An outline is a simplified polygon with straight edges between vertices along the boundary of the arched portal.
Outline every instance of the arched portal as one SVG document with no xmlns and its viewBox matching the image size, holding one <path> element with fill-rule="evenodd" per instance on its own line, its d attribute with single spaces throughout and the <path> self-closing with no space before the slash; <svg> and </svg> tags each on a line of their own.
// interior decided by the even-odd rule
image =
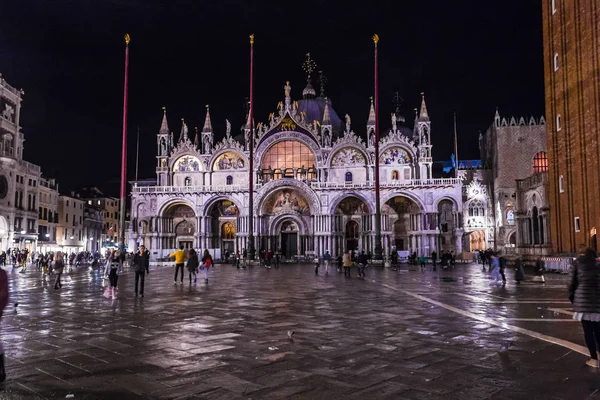
<svg viewBox="0 0 600 400">
<path fill-rule="evenodd" d="M 391 245 L 398 251 L 415 251 L 422 253 L 426 247 L 428 254 L 430 246 L 430 241 L 425 240 L 413 233 L 419 230 L 419 225 L 423 222 L 421 218 L 421 208 L 412 200 L 403 196 L 395 196 L 386 201 L 382 207 L 382 214 L 387 215 L 391 226 L 385 230 L 392 231 Z M 431 229 L 427 227 L 420 227 L 423 229 Z M 429 219 L 424 222 L 431 223 Z"/>
<path fill-rule="evenodd" d="M 441 239 L 440 242 L 440 249 L 444 252 L 456 252 L 456 240 L 455 231 L 457 227 L 458 218 L 454 204 L 450 199 L 443 199 L 438 204 L 439 226 Z"/>
<path fill-rule="evenodd" d="M 239 215 L 239 210 L 236 204 L 230 200 L 224 199 L 213 202 L 207 210 L 207 232 L 209 232 L 209 247 L 213 249 L 220 249 L 223 255 L 227 250 L 231 253 L 236 252 L 235 243 L 235 237 L 237 218 Z"/>
<path fill-rule="evenodd" d="M 284 219 L 280 224 L 279 230 L 280 234 L 280 245 L 281 253 L 286 259 L 290 259 L 299 254 L 299 242 L 298 237 L 300 230 L 298 225 L 295 220 L 289 219 Z"/>
<path fill-rule="evenodd" d="M 159 232 L 168 234 L 158 239 L 161 243 L 163 249 L 174 249 L 182 245 L 187 249 L 194 247 L 196 230 L 195 228 L 196 224 L 195 212 L 188 204 L 176 203 L 165 209 L 161 223 L 162 225 Z"/>
<path fill-rule="evenodd" d="M 369 208 L 363 199 L 352 195 L 344 198 L 339 202 L 335 208 L 334 214 L 334 231 L 340 233 L 338 239 L 333 247 L 335 254 L 341 254 L 344 250 L 351 251 L 365 250 L 365 252 L 372 251 L 372 244 L 370 243 L 368 233 L 371 228 L 371 214 Z"/>
</svg>

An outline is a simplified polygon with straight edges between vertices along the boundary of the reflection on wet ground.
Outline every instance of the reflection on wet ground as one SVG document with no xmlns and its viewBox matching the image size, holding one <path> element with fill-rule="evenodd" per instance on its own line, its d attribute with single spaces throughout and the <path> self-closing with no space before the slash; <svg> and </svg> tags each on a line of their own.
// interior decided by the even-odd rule
<svg viewBox="0 0 600 400">
<path fill-rule="evenodd" d="M 229 265 L 219 265 L 211 272 L 209 284 L 172 284 L 172 268 L 155 268 L 146 279 L 145 298 L 133 297 L 133 273 L 127 272 L 120 277 L 118 295 L 106 297 L 100 272 L 85 266 L 64 275 L 62 290 L 54 290 L 52 279 L 31 268 L 23 275 L 8 268 L 12 300 L 20 305 L 7 307 L 2 323 L 1 336 L 6 348 L 8 379 L 0 398 L 63 398 L 71 394 L 76 399 L 259 399 L 267 398 L 328 399 L 348 398 L 365 399 L 595 399 L 599 375 L 584 365 L 586 358 L 576 350 L 584 344 L 579 324 L 571 320 L 570 305 L 565 295 L 565 276 L 549 275 L 545 285 L 530 280 L 517 287 L 510 277 L 507 286 L 492 284 L 489 274 L 476 265 L 459 265 L 455 269 L 422 272 L 367 268 L 367 280 L 335 274 L 315 276 L 312 266 L 286 265 L 277 270 L 254 267 L 240 271 Z"/>
</svg>

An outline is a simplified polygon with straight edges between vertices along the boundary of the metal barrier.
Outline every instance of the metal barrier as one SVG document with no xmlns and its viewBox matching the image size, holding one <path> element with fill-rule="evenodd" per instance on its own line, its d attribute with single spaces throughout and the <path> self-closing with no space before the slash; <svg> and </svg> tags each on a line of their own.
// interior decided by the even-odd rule
<svg viewBox="0 0 600 400">
<path fill-rule="evenodd" d="M 573 257 L 546 257 L 541 259 L 544 261 L 546 270 L 551 271 L 555 271 L 561 273 L 569 273 L 572 266 L 573 261 Z"/>
</svg>

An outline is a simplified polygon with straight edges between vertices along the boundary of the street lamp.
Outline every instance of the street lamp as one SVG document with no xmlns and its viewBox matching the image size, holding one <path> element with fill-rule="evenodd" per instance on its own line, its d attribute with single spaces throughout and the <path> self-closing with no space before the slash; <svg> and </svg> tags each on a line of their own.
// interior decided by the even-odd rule
<svg viewBox="0 0 600 400">
<path fill-rule="evenodd" d="M 46 233 L 45 236 L 47 238 L 51 237 L 50 236 L 50 234 Z"/>
<path fill-rule="evenodd" d="M 21 232 L 19 232 L 23 235 L 27 233 L 26 230 L 21 230 Z"/>
</svg>

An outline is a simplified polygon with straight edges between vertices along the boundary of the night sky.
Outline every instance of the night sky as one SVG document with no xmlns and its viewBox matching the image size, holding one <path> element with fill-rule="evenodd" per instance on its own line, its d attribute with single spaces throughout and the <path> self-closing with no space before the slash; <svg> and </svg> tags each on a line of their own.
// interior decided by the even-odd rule
<svg viewBox="0 0 600 400">
<path fill-rule="evenodd" d="M 301 66 L 308 51 L 327 77 L 326 92 L 339 116 L 350 114 L 354 131 L 364 136 L 370 97 L 373 93 L 373 33 L 379 33 L 380 87 L 380 120 L 382 132 L 389 129 L 395 91 L 403 98 L 402 112 L 411 128 L 415 109 L 420 103 L 420 92 L 424 92 L 432 124 L 433 153 L 436 160 L 449 159 L 453 143 L 453 112 L 458 112 L 459 158 L 478 158 L 477 136 L 491 124 L 497 106 L 502 116 L 541 116 L 544 111 L 541 4 L 535 0 L 472 1 L 304 1 L 288 2 L 225 0 L 212 1 L 100 0 L 3 0 L 0 13 L 0 71 L 11 85 L 25 90 L 21 123 L 26 137 L 25 160 L 41 165 L 45 176 L 57 178 L 63 193 L 81 186 L 97 185 L 113 195 L 118 195 L 123 92 L 124 32 L 130 32 L 129 150 L 128 177 L 134 179 L 136 132 L 140 128 L 140 178 L 155 178 L 156 137 L 162 116 L 161 106 L 166 106 L 171 130 L 178 136 L 184 116 L 192 134 L 194 126 L 203 127 L 205 104 L 209 104 L 217 141 L 225 134 L 225 117 L 232 122 L 232 135 L 238 134 L 244 118 L 244 105 L 248 92 L 249 33 L 255 33 L 255 121 L 265 121 L 283 98 L 283 84 L 290 79 L 293 99 L 300 99 L 305 80 Z"/>
</svg>

